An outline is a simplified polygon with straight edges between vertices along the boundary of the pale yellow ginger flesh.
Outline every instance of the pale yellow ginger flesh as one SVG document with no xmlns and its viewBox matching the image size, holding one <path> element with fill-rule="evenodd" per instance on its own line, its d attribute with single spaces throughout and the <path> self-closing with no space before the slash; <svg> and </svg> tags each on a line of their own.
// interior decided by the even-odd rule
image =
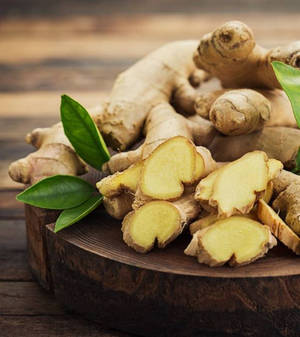
<svg viewBox="0 0 300 337">
<path fill-rule="evenodd" d="M 169 200 L 175 199 L 181 196 L 184 190 L 184 184 L 191 184 L 198 181 L 205 169 L 204 162 L 200 156 L 198 155 L 194 146 L 188 139 L 179 136 L 170 139 L 156 148 L 144 162 L 139 186 L 140 190 L 143 195 L 154 199 Z"/>
<path fill-rule="evenodd" d="M 210 214 L 190 224 L 189 228 L 190 232 L 192 235 L 197 232 L 197 231 L 205 228 L 211 225 L 217 221 L 218 219 L 218 218 L 217 214 Z"/>
<path fill-rule="evenodd" d="M 272 180 L 271 182 L 270 180 L 265 191 L 262 199 L 268 204 L 271 200 L 273 195 L 273 191 L 274 189 Z"/>
<path fill-rule="evenodd" d="M 285 245 L 298 255 L 300 255 L 300 238 L 279 216 L 267 203 L 262 200 L 258 201 L 257 215 L 261 222 L 268 226 L 269 226 L 272 233 L 276 237 Z"/>
<path fill-rule="evenodd" d="M 158 247 L 163 248 L 180 234 L 182 229 L 181 222 L 181 217 L 179 211 L 172 203 L 165 201 L 153 201 L 146 204 L 137 210 L 128 214 L 124 219 L 122 228 L 123 234 L 123 238 L 127 245 L 133 248 L 137 251 L 143 253 L 150 251 L 154 245 L 156 239 Z"/>
<path fill-rule="evenodd" d="M 270 180 L 272 180 L 277 177 L 280 172 L 283 168 L 283 164 L 279 161 L 275 159 L 269 159 L 267 163 L 268 167 L 269 177 Z"/>
<path fill-rule="evenodd" d="M 218 215 L 216 214 L 211 214 L 207 215 L 202 218 L 191 223 L 189 227 L 191 235 L 192 235 L 198 231 L 208 227 L 209 226 L 213 225 L 218 220 Z M 243 217 L 246 217 L 253 220 L 258 220 L 256 213 L 257 212 L 252 211 L 251 213 L 243 215 Z"/>
<path fill-rule="evenodd" d="M 270 180 L 272 180 L 280 171 L 283 165 L 275 160 L 269 160 L 264 152 L 259 151 L 255 151 L 247 154 L 237 160 L 222 167 L 208 175 L 207 177 L 201 180 L 196 189 L 195 197 L 205 209 L 215 208 L 220 216 L 228 217 L 234 214 L 245 214 L 249 213 L 258 197 L 263 196 Z"/>
<path fill-rule="evenodd" d="M 193 188 L 188 188 L 181 198 L 173 202 L 161 200 L 151 201 L 131 212 L 124 218 L 122 228 L 123 234 L 123 238 L 127 245 L 133 248 L 138 252 L 143 253 L 150 251 L 157 240 L 158 247 L 162 248 L 175 239 L 182 231 L 187 224 L 188 224 L 198 216 L 201 209 L 198 203 L 194 198 L 193 193 Z"/>
<path fill-rule="evenodd" d="M 99 181 L 96 185 L 100 193 L 104 196 L 110 198 L 118 195 L 124 191 L 130 191 L 134 193 L 136 192 L 141 171 L 143 164 L 142 162 L 138 162 L 122 172 L 118 172 L 110 176 L 106 177 Z"/>
<path fill-rule="evenodd" d="M 185 254 L 197 257 L 199 263 L 204 263 L 212 267 L 221 266 L 227 263 L 231 266 L 238 266 L 248 264 L 265 255 L 269 249 L 276 245 L 276 240 L 272 235 L 268 226 L 264 226 L 260 223 L 244 216 L 233 216 L 228 218 L 216 221 L 213 225 L 198 231 L 194 235 L 190 245 L 185 249 Z"/>
</svg>

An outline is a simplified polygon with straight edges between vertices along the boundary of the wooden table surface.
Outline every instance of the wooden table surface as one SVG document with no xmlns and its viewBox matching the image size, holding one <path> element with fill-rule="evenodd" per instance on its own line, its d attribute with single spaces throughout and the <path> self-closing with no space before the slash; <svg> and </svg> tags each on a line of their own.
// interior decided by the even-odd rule
<svg viewBox="0 0 300 337">
<path fill-rule="evenodd" d="M 35 283 L 28 269 L 26 259 L 26 247 L 23 205 L 16 202 L 15 197 L 22 186 L 11 181 L 7 174 L 7 167 L 10 162 L 29 153 L 33 149 L 23 141 L 25 134 L 35 127 L 44 127 L 58 121 L 60 95 L 66 93 L 78 100 L 87 107 L 95 105 L 107 95 L 117 74 L 145 54 L 166 42 L 178 39 L 197 39 L 222 22 L 233 19 L 239 19 L 249 24 L 253 29 L 258 41 L 268 47 L 298 39 L 300 28 L 297 1 L 290 1 L 290 13 L 282 14 L 275 10 L 264 12 L 256 12 L 257 7 L 251 9 L 250 13 L 236 11 L 232 4 L 237 1 L 229 1 L 227 14 L 219 14 L 217 10 L 209 14 L 202 13 L 201 8 L 193 0 L 190 7 L 184 6 L 183 2 L 174 1 L 174 10 L 167 14 L 172 2 L 167 0 L 161 4 L 161 11 L 157 10 L 158 2 L 153 0 L 152 6 L 147 2 L 148 15 L 144 13 L 141 7 L 136 0 L 122 13 L 122 2 L 117 1 L 114 5 L 108 1 L 103 2 L 103 10 L 98 6 L 87 11 L 82 1 L 75 1 L 78 6 L 73 8 L 70 15 L 68 6 L 59 5 L 60 15 L 56 15 L 52 2 L 48 2 L 47 7 L 41 8 L 37 1 L 31 0 L 32 6 L 28 8 L 28 1 L 14 1 L 16 8 L 8 1 L 1 1 L 0 8 L 0 217 L 0 337 L 28 336 L 32 337 L 39 336 L 103 336 L 129 336 L 122 333 L 111 331 L 66 312 L 44 291 Z M 204 1 L 206 13 L 210 2 Z M 268 8 L 267 1 L 262 1 L 263 8 Z M 247 5 L 254 2 L 257 6 L 257 1 L 246 1 Z"/>
</svg>

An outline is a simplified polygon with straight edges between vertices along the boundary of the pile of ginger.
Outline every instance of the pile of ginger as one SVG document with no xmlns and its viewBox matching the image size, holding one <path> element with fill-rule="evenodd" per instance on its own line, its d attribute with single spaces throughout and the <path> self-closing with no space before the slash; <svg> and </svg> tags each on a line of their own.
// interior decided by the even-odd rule
<svg viewBox="0 0 300 337">
<path fill-rule="evenodd" d="M 251 29 L 241 22 L 233 21 L 222 25 L 212 32 L 204 35 L 200 41 L 189 40 L 170 43 L 149 54 L 118 76 L 107 100 L 89 112 L 108 145 L 117 152 L 102 168 L 108 176 L 97 183 L 97 187 L 104 197 L 104 207 L 111 216 L 122 221 L 123 238 L 127 245 L 141 253 L 149 252 L 156 245 L 162 249 L 179 236 L 188 225 L 193 238 L 184 252 L 211 266 L 219 266 L 227 263 L 231 266 L 245 265 L 263 256 L 277 243 L 276 238 L 296 253 L 300 255 L 300 177 L 288 171 L 295 166 L 295 160 L 300 144 L 300 134 L 288 98 L 282 90 L 272 69 L 271 62 L 277 60 L 295 67 L 300 67 L 300 41 L 268 50 L 256 44 Z M 27 184 L 32 184 L 45 177 L 57 174 L 81 175 L 86 172 L 87 166 L 76 154 L 64 133 L 62 124 L 58 123 L 48 128 L 34 130 L 26 136 L 26 141 L 36 147 L 37 151 L 11 164 L 8 172 L 13 180 Z M 205 81 L 219 81 L 219 87 L 213 91 L 208 91 Z M 144 141 L 139 147 L 128 151 L 143 137 Z"/>
</svg>

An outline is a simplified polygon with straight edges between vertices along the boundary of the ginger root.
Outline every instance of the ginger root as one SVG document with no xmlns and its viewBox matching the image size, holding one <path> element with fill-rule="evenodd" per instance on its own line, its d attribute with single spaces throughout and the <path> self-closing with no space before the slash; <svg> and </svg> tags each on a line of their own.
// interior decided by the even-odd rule
<svg viewBox="0 0 300 337">
<path fill-rule="evenodd" d="M 213 158 L 217 161 L 223 162 L 236 160 L 245 154 L 252 151 L 259 150 L 265 152 L 269 158 L 273 158 L 282 162 L 285 168 L 290 169 L 295 168 L 295 161 L 300 145 L 300 130 L 286 127 L 265 127 L 260 131 L 254 132 L 250 134 L 230 137 L 224 136 L 220 134 L 214 137 L 208 148 L 212 154 Z"/>
<path fill-rule="evenodd" d="M 121 220 L 132 210 L 132 206 L 134 199 L 134 195 L 130 193 L 124 192 L 122 192 L 122 193 L 114 197 L 109 197 L 111 198 L 104 197 L 103 200 L 103 204 L 105 209 L 109 215 L 116 219 Z"/>
<path fill-rule="evenodd" d="M 64 133 L 61 122 L 48 129 L 36 129 L 31 133 L 26 136 L 26 141 L 32 144 L 39 149 L 26 157 L 13 162 L 9 167 L 9 176 L 15 181 L 27 184 L 32 184 L 43 178 L 53 175 L 59 174 L 70 175 L 80 175 L 86 173 L 87 167 L 72 148 Z"/>
<path fill-rule="evenodd" d="M 206 76 L 204 71 L 196 69 L 192 59 L 192 55 L 197 45 L 198 41 L 179 41 L 165 45 L 147 56 L 118 76 L 109 98 L 108 102 L 94 108 L 90 112 L 98 128 L 108 145 L 114 148 L 123 150 L 128 147 L 140 136 L 145 119 L 154 110 L 168 110 L 175 112 L 170 102 L 176 102 L 177 109 L 184 109 L 187 114 L 194 114 L 194 100 L 197 92 L 189 83 L 189 77 L 195 86 L 199 85 L 202 80 L 206 80 Z M 49 150 L 47 148 L 11 164 L 9 172 L 12 179 L 19 182 L 28 183 L 36 182 L 41 176 L 39 172 L 44 172 L 42 177 L 57 174 L 66 174 L 79 175 L 86 172 L 86 167 L 74 152 L 63 131 L 62 124 L 58 123 L 52 127 L 43 129 L 37 129 L 27 136 L 27 142 L 41 149 L 50 144 L 64 144 L 65 148 L 61 146 L 55 151 L 56 145 Z M 210 132 L 214 133 L 214 129 L 211 125 L 209 130 L 202 125 L 187 121 L 185 124 L 189 124 L 189 133 L 200 134 L 197 130 L 202 129 L 203 139 Z M 114 172 L 124 170 L 136 161 L 137 157 L 122 167 L 118 167 Z M 182 133 L 176 133 L 172 127 L 173 133 L 169 138 Z M 159 136 L 166 137 L 161 132 Z M 208 136 L 207 143 L 211 142 Z"/>
<path fill-rule="evenodd" d="M 195 233 L 191 242 L 185 251 L 185 254 L 197 257 L 199 263 L 204 263 L 212 267 L 221 266 L 227 263 L 231 266 L 239 266 L 251 263 L 266 254 L 268 250 L 277 244 L 276 240 L 272 235 L 268 226 L 264 226 L 260 223 L 244 216 L 233 216 L 228 218 L 219 220 L 213 224 Z"/>
<path fill-rule="evenodd" d="M 143 144 L 135 150 L 126 152 L 122 152 L 115 155 L 106 163 L 103 166 L 103 170 L 110 173 L 114 173 L 118 171 L 122 171 L 137 161 L 147 158 L 158 146 L 167 140 L 176 136 L 182 136 L 201 145 L 206 146 L 210 143 L 217 132 L 211 123 L 199 117 L 196 122 L 192 119 L 187 119 L 175 112 L 175 110 L 168 104 L 160 104 L 151 110 L 146 120 L 144 128 L 145 140 Z"/>
<path fill-rule="evenodd" d="M 288 98 L 284 92 L 278 89 L 270 90 L 237 89 L 233 90 L 224 89 L 206 93 L 199 94 L 195 102 L 195 108 L 198 114 L 202 117 L 210 120 L 213 124 L 222 134 L 232 136 L 246 134 L 261 129 L 265 126 L 280 126 L 297 127 L 296 121 Z"/>
<path fill-rule="evenodd" d="M 257 215 L 261 222 L 266 225 L 270 227 L 272 233 L 276 237 L 285 245 L 298 255 L 300 255 L 300 240 L 299 236 L 294 233 L 292 229 L 288 227 L 275 211 L 263 200 L 259 200 L 258 202 Z"/>
<path fill-rule="evenodd" d="M 292 228 L 292 230 L 298 234 L 300 234 L 300 177 L 294 173 L 286 171 L 282 171 L 277 178 L 273 180 L 274 185 L 274 189 L 276 196 L 275 200 L 273 201 L 272 206 L 276 211 L 280 212 L 284 218 L 286 223 Z"/>
<path fill-rule="evenodd" d="M 209 118 L 217 130 L 223 134 L 232 136 L 251 133 L 254 131 L 262 129 L 267 121 L 270 119 L 271 111 L 271 104 L 265 97 L 256 91 L 248 89 L 237 89 L 235 90 L 231 90 L 218 97 L 212 105 L 209 112 Z"/>
<path fill-rule="evenodd" d="M 164 200 L 151 201 L 137 209 L 127 214 L 124 219 L 122 224 L 123 238 L 127 245 L 141 253 L 145 253 L 151 250 L 156 242 L 159 248 L 163 248 L 177 237 L 183 231 L 184 227 L 198 215 L 200 211 L 200 207 L 193 197 L 193 194 L 187 193 L 175 202 L 164 201 Z"/>
<path fill-rule="evenodd" d="M 222 167 L 208 175 L 207 177 L 201 180 L 196 189 L 195 199 L 199 201 L 205 209 L 212 208 L 217 210 L 220 216 L 228 217 L 234 214 L 245 214 L 249 213 L 258 197 L 264 194 L 269 182 L 278 174 L 282 168 L 282 164 L 276 160 L 269 160 L 264 152 L 259 151 L 255 151 L 245 155 L 239 159 Z"/>
<path fill-rule="evenodd" d="M 251 29 L 243 23 L 238 21 L 231 21 L 222 25 L 212 32 L 203 36 L 197 49 L 194 54 L 194 61 L 197 67 L 206 71 L 220 79 L 221 83 L 224 88 L 264 88 L 268 89 L 281 88 L 272 69 L 271 62 L 275 60 L 281 61 L 295 67 L 299 67 L 300 61 L 300 42 L 297 41 L 282 47 L 278 47 L 268 50 L 263 48 L 256 44 Z"/>
<path fill-rule="evenodd" d="M 107 144 L 116 149 L 124 150 L 136 141 L 140 134 L 144 122 L 150 111 L 160 104 L 168 104 L 172 99 L 187 113 L 194 114 L 194 106 L 195 90 L 190 84 L 188 80 L 196 70 L 192 57 L 193 53 L 197 46 L 198 42 L 193 40 L 189 41 L 178 41 L 167 44 L 146 56 L 131 67 L 119 75 L 112 89 L 107 105 L 105 106 L 104 113 L 100 115 L 97 122 L 100 126 L 100 130 Z M 186 110 L 191 108 L 191 112 Z"/>
</svg>

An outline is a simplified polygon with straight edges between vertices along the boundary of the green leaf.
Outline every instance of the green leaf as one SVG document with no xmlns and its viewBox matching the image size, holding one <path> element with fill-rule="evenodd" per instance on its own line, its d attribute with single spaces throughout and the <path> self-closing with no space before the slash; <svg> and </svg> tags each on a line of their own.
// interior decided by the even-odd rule
<svg viewBox="0 0 300 337">
<path fill-rule="evenodd" d="M 42 208 L 53 209 L 66 209 L 78 206 L 87 200 L 95 190 L 93 186 L 87 182 L 77 177 L 66 175 L 56 175 L 44 179 L 31 186 L 16 196 L 16 199 L 27 204 Z"/>
<path fill-rule="evenodd" d="M 62 212 L 58 218 L 56 222 L 54 231 L 55 233 L 67 227 L 68 227 L 77 222 L 89 214 L 100 205 L 103 199 L 103 196 L 99 194 L 100 195 L 93 196 L 91 197 L 86 201 L 82 204 L 74 208 L 69 209 Z"/>
<path fill-rule="evenodd" d="M 277 61 L 273 61 L 272 64 L 276 76 L 283 89 L 287 95 L 291 103 L 295 118 L 297 122 L 298 127 L 300 127 L 300 70 L 291 66 L 287 65 L 284 63 Z"/>
<path fill-rule="evenodd" d="M 61 100 L 61 118 L 65 133 L 78 155 L 87 163 L 97 169 L 101 171 L 102 165 L 111 158 L 105 143 L 94 122 L 84 107 L 67 95 L 62 95 Z"/>
</svg>

